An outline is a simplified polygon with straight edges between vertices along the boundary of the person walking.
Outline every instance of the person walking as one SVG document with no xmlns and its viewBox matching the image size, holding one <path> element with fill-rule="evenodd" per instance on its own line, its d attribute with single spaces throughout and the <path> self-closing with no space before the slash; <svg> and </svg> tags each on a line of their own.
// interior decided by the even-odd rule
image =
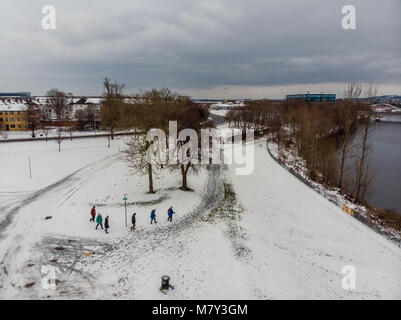
<svg viewBox="0 0 401 320">
<path fill-rule="evenodd" d="M 131 221 L 132 223 L 131 230 L 135 230 L 136 222 L 136 214 L 135 212 L 132 216 Z"/>
<path fill-rule="evenodd" d="M 96 209 L 94 205 L 91 210 L 91 219 L 88 221 L 95 222 L 96 213 Z"/>
<path fill-rule="evenodd" d="M 109 224 L 109 216 L 106 216 L 105 223 L 105 230 L 106 234 L 108 234 Z"/>
<path fill-rule="evenodd" d="M 168 218 L 167 220 L 171 222 L 172 222 L 172 218 L 174 213 L 176 212 L 173 211 L 173 207 L 171 206 L 168 210 Z"/>
<path fill-rule="evenodd" d="M 150 219 L 151 217 L 151 223 L 150 221 L 151 225 L 153 221 L 156 223 L 157 223 L 156 218 L 156 209 L 153 209 L 151 212 Z"/>
<path fill-rule="evenodd" d="M 102 226 L 103 220 L 103 219 L 100 213 L 99 213 L 96 218 L 96 222 L 97 224 L 95 229 L 97 230 L 99 225 L 100 225 L 100 226 L 103 230 L 103 224 Z"/>
</svg>

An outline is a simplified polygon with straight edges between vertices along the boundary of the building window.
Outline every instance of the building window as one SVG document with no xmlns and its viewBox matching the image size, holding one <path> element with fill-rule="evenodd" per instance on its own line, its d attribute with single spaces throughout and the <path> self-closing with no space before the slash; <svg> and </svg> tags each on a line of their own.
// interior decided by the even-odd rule
<svg viewBox="0 0 401 320">
<path fill-rule="evenodd" d="M 0 118 L 0 122 L 3 122 L 3 118 Z"/>
<path fill-rule="evenodd" d="M 15 125 L 10 125 L 11 128 L 15 128 Z"/>
<path fill-rule="evenodd" d="M 12 111 L 10 111 L 10 115 L 13 115 L 15 113 Z"/>
<path fill-rule="evenodd" d="M 21 125 L 18 125 L 18 128 L 21 128 Z"/>
</svg>

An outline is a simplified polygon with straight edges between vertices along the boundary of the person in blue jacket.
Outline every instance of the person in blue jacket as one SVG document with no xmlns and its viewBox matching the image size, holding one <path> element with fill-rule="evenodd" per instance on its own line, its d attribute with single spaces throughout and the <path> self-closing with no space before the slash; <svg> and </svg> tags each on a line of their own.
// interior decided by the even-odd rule
<svg viewBox="0 0 401 320">
<path fill-rule="evenodd" d="M 175 213 L 173 210 L 172 205 L 168 210 L 168 218 L 167 220 L 171 222 L 172 222 L 172 218 L 174 213 Z"/>
<path fill-rule="evenodd" d="M 151 225 L 153 221 L 156 223 L 157 223 L 156 218 L 156 209 L 153 209 L 151 212 L 150 219 L 151 217 Z"/>
</svg>

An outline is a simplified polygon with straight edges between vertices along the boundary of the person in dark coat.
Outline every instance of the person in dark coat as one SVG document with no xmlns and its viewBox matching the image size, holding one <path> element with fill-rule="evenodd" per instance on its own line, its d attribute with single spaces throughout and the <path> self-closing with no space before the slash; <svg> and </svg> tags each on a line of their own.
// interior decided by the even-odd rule
<svg viewBox="0 0 401 320">
<path fill-rule="evenodd" d="M 172 205 L 168 210 L 168 218 L 167 220 L 171 222 L 172 222 L 172 218 L 174 213 L 175 213 L 173 210 Z"/>
<path fill-rule="evenodd" d="M 91 210 L 91 219 L 89 221 L 95 222 L 96 210 L 94 205 Z"/>
<path fill-rule="evenodd" d="M 105 231 L 108 235 L 109 223 L 109 216 L 106 216 L 105 223 Z"/>
<path fill-rule="evenodd" d="M 135 230 L 136 222 L 136 214 L 135 212 L 132 216 L 131 221 L 132 223 L 131 230 Z"/>
<path fill-rule="evenodd" d="M 156 209 L 153 209 L 151 212 L 150 219 L 151 217 L 151 225 L 153 221 L 156 223 L 157 223 L 156 218 Z"/>
<path fill-rule="evenodd" d="M 103 224 L 102 226 L 103 220 L 103 219 L 100 213 L 99 213 L 96 218 L 96 222 L 97 224 L 95 229 L 97 230 L 99 225 L 100 225 L 103 230 Z"/>
</svg>

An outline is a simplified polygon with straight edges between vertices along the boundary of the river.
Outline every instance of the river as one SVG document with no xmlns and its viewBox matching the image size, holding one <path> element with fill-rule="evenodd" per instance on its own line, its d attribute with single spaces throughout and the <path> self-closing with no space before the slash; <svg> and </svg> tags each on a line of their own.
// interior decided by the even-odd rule
<svg viewBox="0 0 401 320">
<path fill-rule="evenodd" d="M 372 145 L 371 160 L 372 169 L 377 171 L 371 186 L 371 190 L 368 201 L 373 206 L 383 208 L 395 208 L 400 215 L 401 213 L 401 114 L 392 115 L 384 115 L 381 122 L 378 122 L 372 130 L 370 140 Z"/>
</svg>

